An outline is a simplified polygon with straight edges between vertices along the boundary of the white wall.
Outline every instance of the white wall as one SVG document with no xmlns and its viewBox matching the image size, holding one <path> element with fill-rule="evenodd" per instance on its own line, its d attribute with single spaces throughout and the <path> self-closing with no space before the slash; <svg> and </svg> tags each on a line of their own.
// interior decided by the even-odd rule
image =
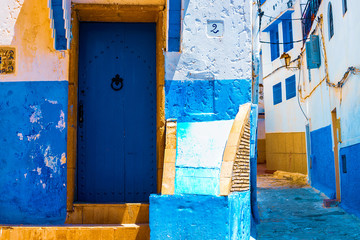
<svg viewBox="0 0 360 240">
<path fill-rule="evenodd" d="M 331 124 L 331 111 L 336 107 L 338 116 L 336 116 L 341 118 L 342 147 L 360 142 L 360 124 L 358 124 L 360 117 L 360 100 L 359 96 L 360 84 L 360 75 L 350 75 L 342 89 L 329 87 L 324 82 L 315 90 L 313 90 L 325 76 L 324 51 L 322 50 L 321 56 L 322 60 L 322 64 L 319 69 L 311 70 L 311 81 L 309 84 L 307 71 L 304 71 L 303 93 L 304 97 L 313 91 L 312 95 L 304 102 L 308 107 L 307 113 L 311 119 L 311 131 L 324 127 Z M 343 16 L 342 1 L 334 1 L 324 0 L 319 10 L 318 15 L 323 14 L 324 20 L 323 34 L 324 34 L 326 52 L 327 56 L 329 77 L 332 83 L 336 83 L 341 80 L 348 67 L 352 66 L 360 68 L 360 50 L 359 46 L 360 32 L 357 27 L 356 23 L 360 22 L 360 1 L 354 0 L 348 0 L 348 10 Z M 328 5 L 331 1 L 333 8 L 334 30 L 334 35 L 329 41 L 328 14 Z M 316 34 L 320 34 L 319 30 L 316 30 Z"/>
<path fill-rule="evenodd" d="M 52 31 L 50 21 L 50 10 L 48 7 L 48 0 L 0 0 L 0 46 L 12 46 L 16 47 L 17 54 L 16 69 L 16 74 L 7 74 L 9 75 L 0 74 L 0 82 L 15 81 L 59 81 L 68 79 L 68 55 L 67 51 L 56 51 L 54 48 L 54 40 L 52 37 Z"/>
<path fill-rule="evenodd" d="M 304 132 L 305 128 L 306 120 L 298 104 L 297 96 L 286 101 L 286 90 L 285 79 L 293 75 L 296 75 L 296 85 L 298 84 L 299 78 L 299 70 L 282 68 L 272 73 L 276 69 L 284 65 L 284 63 L 279 58 L 271 62 L 271 55 L 270 44 L 264 43 L 263 42 L 262 47 L 263 54 L 262 58 L 263 66 L 264 101 L 265 109 L 265 121 L 266 133 L 283 132 Z M 287 1 L 276 0 L 274 1 L 268 0 L 262 5 L 262 9 L 266 15 L 276 17 L 281 13 L 287 9 Z M 273 86 L 280 82 L 282 83 L 282 102 L 276 105 L 273 104 Z M 293 22 L 293 40 L 296 41 L 302 39 L 301 21 L 295 20 Z M 298 43 L 294 43 L 293 48 L 288 53 L 291 57 L 292 60 L 296 59 L 301 52 L 302 42 Z M 292 15 L 292 19 L 301 18 L 300 0 L 296 0 L 293 7 L 295 11 Z M 270 42 L 270 34 L 264 31 L 261 35 L 261 41 Z M 283 44 L 283 36 L 282 23 L 279 23 L 279 42 Z M 268 17 L 264 16 L 262 29 L 266 28 L 271 19 Z M 280 43 L 280 57 L 284 50 L 283 45 Z M 295 67 L 297 63 L 293 63 L 290 67 Z"/>
<path fill-rule="evenodd" d="M 184 17 L 182 29 L 182 52 L 179 54 L 170 53 L 167 55 L 166 78 L 168 80 L 215 79 L 219 80 L 228 79 L 252 79 L 251 60 L 252 40 L 251 25 L 251 0 L 242 0 L 224 1 L 218 0 L 214 1 L 202 0 L 184 0 Z M 207 20 L 220 20 L 224 21 L 224 35 L 220 38 L 209 37 L 207 34 Z"/>
</svg>

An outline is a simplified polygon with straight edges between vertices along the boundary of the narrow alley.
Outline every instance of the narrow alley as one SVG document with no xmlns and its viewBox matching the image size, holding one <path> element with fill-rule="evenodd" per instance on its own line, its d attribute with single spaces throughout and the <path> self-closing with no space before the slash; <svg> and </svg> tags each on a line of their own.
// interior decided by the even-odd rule
<svg viewBox="0 0 360 240">
<path fill-rule="evenodd" d="M 278 239 L 296 240 L 335 239 L 333 240 L 348 239 L 354 240 L 360 239 L 360 220 L 356 216 L 346 213 L 342 208 L 338 207 L 324 208 L 322 203 L 325 196 L 312 188 L 300 180 L 293 180 L 282 178 L 276 174 L 266 173 L 264 164 L 258 164 L 258 200 L 261 222 L 258 226 L 258 240 Z"/>
</svg>

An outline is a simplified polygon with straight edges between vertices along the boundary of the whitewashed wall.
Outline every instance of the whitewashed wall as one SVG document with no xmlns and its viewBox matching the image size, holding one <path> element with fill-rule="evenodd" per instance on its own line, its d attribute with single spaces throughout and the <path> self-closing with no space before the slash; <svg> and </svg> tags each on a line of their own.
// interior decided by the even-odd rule
<svg viewBox="0 0 360 240">
<path fill-rule="evenodd" d="M 324 0 L 318 12 L 318 16 L 323 15 L 324 25 L 323 30 L 328 63 L 329 78 L 332 83 L 336 83 L 341 80 L 348 67 L 352 66 L 360 68 L 360 49 L 358 46 L 360 36 L 360 32 L 357 28 L 356 23 L 360 22 L 360 15 L 358 14 L 360 9 L 360 1 L 354 0 L 348 0 L 348 11 L 343 15 L 342 1 L 328 0 Z M 358 124 L 360 116 L 360 100 L 359 96 L 360 84 L 360 75 L 350 75 L 342 89 L 329 87 L 323 82 L 306 101 L 307 109 L 307 113 L 311 119 L 311 131 L 324 127 L 331 124 L 331 112 L 335 107 L 337 110 L 337 117 L 341 119 L 341 130 L 343 143 L 341 143 L 341 147 L 343 147 L 360 142 L 360 124 Z M 325 76 L 324 51 L 322 50 L 321 56 L 322 60 L 322 64 L 319 69 L 311 70 L 311 80 L 310 84 L 308 71 L 304 71 L 303 94 L 305 96 L 309 94 L 320 82 Z M 334 30 L 334 36 L 329 41 L 328 14 L 328 5 L 331 1 L 333 8 Z M 315 34 L 320 34 L 318 29 Z"/>
<path fill-rule="evenodd" d="M 251 51 L 252 47 L 251 34 L 251 7 L 252 1 L 248 0 L 218 1 L 198 0 L 184 0 L 183 4 L 184 8 L 184 17 L 182 29 L 182 39 L 181 54 L 170 53 L 167 55 L 166 78 L 168 80 L 214 79 L 218 80 L 229 79 L 251 79 L 252 75 L 251 66 Z M 224 32 L 223 37 L 219 38 L 209 37 L 207 34 L 207 24 L 208 20 L 220 20 L 224 22 Z"/>
<path fill-rule="evenodd" d="M 299 107 L 297 97 L 286 100 L 286 92 L 285 79 L 293 75 L 296 75 L 296 85 L 298 84 L 299 78 L 299 71 L 295 69 L 290 69 L 282 68 L 271 74 L 274 70 L 284 65 L 284 63 L 279 58 L 271 62 L 271 55 L 270 44 L 262 43 L 262 48 L 263 56 L 262 58 L 264 93 L 265 117 L 266 133 L 283 132 L 304 132 L 305 128 L 306 120 Z M 262 6 L 265 15 L 276 17 L 288 8 L 287 5 L 287 1 L 277 0 L 267 0 Z M 273 86 L 282 81 L 282 103 L 275 105 L 273 103 Z M 293 39 L 294 41 L 302 39 L 301 25 L 301 21 L 294 20 L 293 23 Z M 301 42 L 292 44 L 294 47 L 288 53 L 293 61 L 300 55 L 303 44 Z M 294 1 L 294 13 L 292 14 L 292 18 L 301 18 L 300 0 Z M 270 42 L 270 32 L 263 32 L 261 35 L 261 41 Z M 263 16 L 262 29 L 266 28 L 271 20 L 269 17 Z M 279 42 L 283 43 L 283 35 L 282 24 L 279 22 Z M 280 43 L 280 57 L 284 50 L 283 45 Z M 292 67 L 296 66 L 295 62 Z"/>
</svg>

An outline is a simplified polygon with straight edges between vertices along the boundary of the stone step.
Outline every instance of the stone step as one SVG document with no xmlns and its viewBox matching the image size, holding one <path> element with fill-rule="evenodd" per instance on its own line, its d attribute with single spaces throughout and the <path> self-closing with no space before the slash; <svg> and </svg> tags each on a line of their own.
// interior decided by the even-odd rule
<svg viewBox="0 0 360 240">
<path fill-rule="evenodd" d="M 149 223 L 149 204 L 133 203 L 129 203 L 125 204 L 74 204 L 74 211 L 68 213 L 66 223 L 69 224 L 145 224 Z"/>
<path fill-rule="evenodd" d="M 148 224 L 123 224 L 121 225 L 74 225 L 52 226 L 0 226 L 0 240 L 150 240 L 150 229 Z"/>
</svg>

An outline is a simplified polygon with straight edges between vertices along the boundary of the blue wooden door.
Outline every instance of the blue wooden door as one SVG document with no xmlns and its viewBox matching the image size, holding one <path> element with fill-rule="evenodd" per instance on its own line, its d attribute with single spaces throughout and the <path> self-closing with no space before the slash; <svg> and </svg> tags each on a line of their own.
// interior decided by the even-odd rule
<svg viewBox="0 0 360 240">
<path fill-rule="evenodd" d="M 126 202 L 148 202 L 150 193 L 156 193 L 156 59 L 155 50 L 156 42 L 155 23 L 94 23 L 82 22 L 80 26 L 78 106 L 78 130 L 77 197 L 79 202 L 107 203 Z"/>
</svg>

